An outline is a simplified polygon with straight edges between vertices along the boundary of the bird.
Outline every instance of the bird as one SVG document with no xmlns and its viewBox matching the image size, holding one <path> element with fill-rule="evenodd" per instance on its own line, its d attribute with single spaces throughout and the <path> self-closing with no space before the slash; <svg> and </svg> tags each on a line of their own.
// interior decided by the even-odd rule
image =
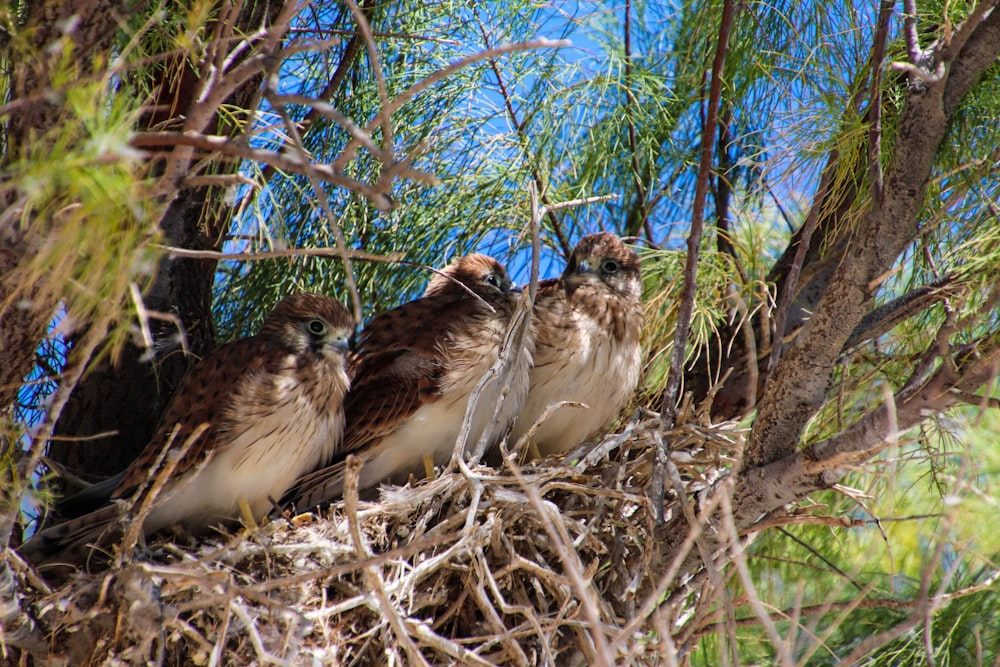
<svg viewBox="0 0 1000 667">
<path fill-rule="evenodd" d="M 105 501 L 99 508 L 36 533 L 20 547 L 20 553 L 32 564 L 52 567 L 100 562 L 100 553 L 122 537 L 122 500 L 135 511 L 148 500 L 151 508 L 141 524 L 145 536 L 176 524 L 195 534 L 239 517 L 243 501 L 255 518 L 263 516 L 298 477 L 329 457 L 341 442 L 344 428 L 343 399 L 349 387 L 345 355 L 356 324 L 350 312 L 336 299 L 315 293 L 298 293 L 282 299 L 265 318 L 258 334 L 223 345 L 192 367 L 179 384 L 152 439 L 128 468 L 80 498 L 85 507 L 93 506 L 95 497 L 105 492 Z M 164 465 L 174 464 L 157 494 L 149 494 Z"/>
<path fill-rule="evenodd" d="M 404 484 L 410 474 L 424 472 L 426 457 L 436 465 L 445 465 L 452 457 L 471 395 L 478 382 L 497 361 L 520 294 L 499 262 L 480 253 L 457 258 L 431 280 L 423 296 L 375 316 L 359 335 L 351 389 L 345 400 L 346 429 L 342 447 L 328 465 L 300 479 L 281 504 L 301 512 L 335 500 L 343 494 L 346 454 L 354 454 L 363 461 L 358 480 L 359 491 L 369 489 L 384 481 Z M 477 444 L 500 408 L 486 444 L 493 446 L 507 433 L 527 395 L 531 348 L 530 338 L 514 353 L 507 394 L 503 395 L 503 377 L 493 377 L 478 396 L 466 444 L 466 452 Z"/>
<path fill-rule="evenodd" d="M 641 369 L 640 337 L 643 319 L 641 299 L 641 270 L 639 256 L 617 236 L 607 231 L 584 236 L 574 248 L 560 278 L 539 281 L 533 308 L 534 363 L 530 371 L 530 390 L 510 437 L 510 442 L 516 445 L 552 404 L 563 401 L 582 402 L 587 408 L 564 406 L 556 409 L 547 416 L 530 438 L 542 456 L 564 453 L 595 435 L 621 411 L 636 387 Z"/>
</svg>

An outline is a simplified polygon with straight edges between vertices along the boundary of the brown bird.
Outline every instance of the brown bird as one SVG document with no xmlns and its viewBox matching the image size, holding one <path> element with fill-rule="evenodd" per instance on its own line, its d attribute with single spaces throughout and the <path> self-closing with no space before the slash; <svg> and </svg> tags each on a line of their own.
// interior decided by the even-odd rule
<svg viewBox="0 0 1000 667">
<path fill-rule="evenodd" d="M 299 476 L 329 458 L 341 442 L 344 427 L 343 398 L 349 387 L 344 358 L 354 326 L 352 315 L 337 301 L 327 296 L 306 293 L 287 297 L 266 317 L 259 334 L 221 346 L 189 371 L 174 394 L 158 430 L 139 457 L 124 471 L 98 488 L 106 489 L 107 501 L 131 499 L 133 512 L 143 503 L 159 471 L 156 461 L 176 464 L 155 498 L 141 528 L 146 536 L 178 523 L 192 532 L 202 532 L 212 525 L 238 518 L 242 499 L 256 518 L 265 515 L 272 505 L 268 497 L 279 498 Z M 39 532 L 21 546 L 20 552 L 32 563 L 80 562 L 90 555 L 92 545 L 103 549 L 121 538 L 121 503 L 109 502 L 97 510 Z"/>
<path fill-rule="evenodd" d="M 344 401 L 347 424 L 343 445 L 330 465 L 303 477 L 288 494 L 286 502 L 301 511 L 337 498 L 343 493 L 344 459 L 351 452 L 365 461 L 359 476 L 359 490 L 367 489 L 387 480 L 404 483 L 409 474 L 424 471 L 424 457 L 430 457 L 437 466 L 450 461 L 473 389 L 497 359 L 519 295 L 501 265 L 491 257 L 475 254 L 457 259 L 432 280 L 424 296 L 376 316 L 360 335 L 351 391 Z M 501 397 L 502 383 L 493 378 L 484 388 L 477 403 L 465 447 L 473 449 L 492 420 L 495 408 L 500 405 L 497 423 L 493 424 L 489 444 L 495 444 L 510 427 L 527 394 L 531 350 L 530 340 L 514 357 L 509 394 Z"/>
<path fill-rule="evenodd" d="M 565 452 L 594 435 L 619 413 L 636 387 L 641 367 L 640 342 L 642 319 L 640 262 L 638 256 L 613 234 L 603 232 L 583 237 L 575 248 L 561 277 L 540 281 L 533 308 L 535 345 L 534 364 L 531 370 L 529 395 L 510 437 L 510 443 L 516 443 L 543 414 L 549 405 L 562 401 L 586 403 L 588 409 L 565 406 L 551 412 L 531 438 L 542 455 Z"/>
</svg>

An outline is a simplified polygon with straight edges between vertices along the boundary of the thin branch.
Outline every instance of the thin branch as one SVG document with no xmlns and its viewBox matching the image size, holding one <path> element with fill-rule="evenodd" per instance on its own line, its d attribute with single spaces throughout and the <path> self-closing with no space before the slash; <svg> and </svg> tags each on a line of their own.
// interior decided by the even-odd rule
<svg viewBox="0 0 1000 667">
<path fill-rule="evenodd" d="M 505 463 L 509 468 L 534 509 L 559 558 L 578 597 L 593 640 L 598 666 L 609 667 L 615 663 L 610 646 L 618 645 L 617 640 L 609 644 L 604 624 L 600 621 L 600 612 L 595 589 L 584 575 L 582 564 L 562 521 L 552 519 L 561 515 L 553 503 L 542 500 L 536 485 L 525 480 L 517 462 L 508 454 L 505 459 Z"/>
<path fill-rule="evenodd" d="M 691 228 L 688 238 L 683 287 L 677 314 L 677 322 L 667 383 L 662 393 L 661 406 L 662 429 L 665 436 L 661 445 L 656 451 L 651 493 L 657 520 L 662 523 L 665 519 L 663 502 L 667 461 L 669 457 L 669 439 L 666 435 L 673 426 L 676 418 L 676 405 L 682 376 L 687 341 L 693 309 L 697 283 L 697 267 L 704 222 L 704 211 L 714 144 L 717 115 L 720 101 L 724 66 L 729 47 L 729 40 L 735 9 L 734 0 L 725 0 L 719 28 L 715 58 L 713 63 L 706 123 L 703 131 L 701 156 L 693 206 Z"/>
<path fill-rule="evenodd" d="M 626 98 L 625 115 L 630 153 L 631 168 L 634 186 L 636 190 L 636 201 L 633 210 L 638 212 L 639 224 L 634 221 L 631 214 L 625 231 L 626 235 L 636 235 L 647 221 L 648 211 L 647 193 L 643 181 L 639 159 L 637 134 L 633 116 L 633 111 L 637 104 L 632 88 L 633 69 L 631 47 L 631 0 L 626 0 L 624 10 L 623 38 L 624 58 L 624 90 Z"/>
<path fill-rule="evenodd" d="M 377 48 L 367 18 L 355 0 L 346 0 L 361 34 L 364 38 L 367 49 L 371 67 L 374 74 L 377 86 L 381 109 L 379 116 L 382 122 L 382 128 L 383 132 L 382 141 L 383 150 L 391 157 L 394 143 L 388 91 Z M 387 161 L 391 164 L 395 161 L 391 159 Z"/>
<path fill-rule="evenodd" d="M 462 47 L 463 42 L 456 40 L 427 35 L 389 32 L 370 30 L 370 34 L 373 38 L 424 41 Z M 353 30 L 330 28 L 313 27 L 309 28 L 294 28 L 288 31 L 292 35 L 310 35 L 319 34 L 348 36 L 354 37 L 359 36 L 358 30 Z"/>
<path fill-rule="evenodd" d="M 318 200 L 321 208 L 327 219 L 327 224 L 333 231 L 343 268 L 348 290 L 351 295 L 355 321 L 360 324 L 363 320 L 364 312 L 351 261 L 343 231 L 340 225 L 336 222 L 337 218 L 333 213 L 326 190 L 322 186 L 312 166 L 307 150 L 303 144 L 301 135 L 282 105 L 275 105 L 278 109 L 295 148 L 305 164 L 309 165 L 306 173 Z M 352 11 L 356 8 L 355 2 L 351 1 Z M 391 150 L 386 157 L 391 158 Z"/>
<path fill-rule="evenodd" d="M 377 209 L 384 211 L 391 210 L 391 202 L 385 193 L 377 191 L 367 184 L 345 176 L 334 166 L 322 164 L 312 164 L 308 161 L 282 153 L 252 147 L 246 144 L 233 141 L 226 137 L 202 134 L 188 130 L 187 132 L 138 132 L 131 136 L 130 145 L 136 148 L 149 148 L 175 146 L 184 146 L 238 158 L 272 165 L 276 168 L 289 172 L 306 175 L 311 168 L 318 177 L 331 183 L 359 193 L 368 198 Z M 163 194 L 165 186 L 161 184 L 153 189 L 153 194 Z M 177 182 L 184 182 L 182 177 Z"/>
<path fill-rule="evenodd" d="M 157 244 L 151 244 L 151 246 L 165 251 L 173 257 L 178 257 L 198 259 L 207 259 L 215 261 L 258 261 L 272 259 L 305 256 L 319 257 L 336 259 L 343 257 L 343 252 L 337 248 L 299 248 L 283 250 L 236 253 L 229 253 L 205 250 L 195 250 Z M 407 263 L 403 253 L 396 253 L 389 255 L 377 255 L 354 250 L 346 250 L 347 255 L 351 260 L 385 263 Z"/>
<path fill-rule="evenodd" d="M 876 609 L 905 610 L 912 610 L 923 604 L 923 600 L 869 599 L 860 599 L 854 598 L 840 602 L 826 602 L 822 604 L 805 606 L 795 609 L 779 610 L 777 613 L 790 620 L 798 617 L 827 614 L 834 611 L 859 609 L 870 610 Z M 968 596 L 990 591 L 1000 579 L 1000 570 L 995 570 L 981 583 L 939 596 L 938 600 L 943 603 L 949 603 Z M 760 624 L 760 619 L 756 616 L 736 619 L 736 627 L 752 627 Z M 702 636 L 716 632 L 718 623 L 712 623 L 699 627 L 693 636 Z M 837 628 L 837 623 L 831 625 Z"/>
<path fill-rule="evenodd" d="M 904 31 L 906 40 L 909 63 L 916 65 L 920 60 L 922 53 L 920 48 L 917 27 L 917 13 L 915 0 L 903 0 L 904 12 Z"/>
<path fill-rule="evenodd" d="M 873 196 L 876 202 L 881 201 L 883 190 L 883 176 L 881 162 L 881 141 L 882 127 L 881 123 L 882 101 L 881 83 L 882 79 L 882 63 L 885 57 L 886 45 L 888 38 L 889 21 L 895 4 L 894 0 L 881 0 L 869 63 L 871 70 L 870 93 L 868 111 L 869 124 L 868 139 L 868 157 L 869 175 Z"/>
<path fill-rule="evenodd" d="M 554 213 L 555 209 L 550 207 L 544 181 L 535 161 L 530 156 L 526 156 L 534 186 L 542 202 L 546 207 L 545 217 L 547 218 L 558 243 L 565 257 L 569 257 L 572 251 L 572 247 L 569 240 L 563 230 L 559 219 Z M 509 92 L 499 68 L 494 58 L 489 58 L 489 64 L 497 82 L 506 112 L 517 134 L 524 153 L 529 142 L 525 126 L 519 119 Z M 478 18 L 477 13 L 477 20 L 484 43 L 489 44 L 489 37 L 486 28 Z"/>
<path fill-rule="evenodd" d="M 339 64 L 324 88 L 315 99 L 307 98 L 322 105 L 327 104 L 319 100 L 329 100 L 334 98 L 361 51 L 363 38 L 357 31 L 350 31 L 351 38 L 344 50 Z M 311 128 L 316 117 L 322 114 L 333 118 L 333 116 L 322 112 L 320 106 L 314 105 L 300 122 L 306 129 Z M 262 183 L 268 183 L 278 169 L 271 165 L 266 165 L 261 171 L 259 178 Z M 249 205 L 251 198 L 257 194 L 253 191 L 249 191 L 240 203 L 236 210 L 240 210 Z M 329 34 L 337 34 L 337 31 L 329 30 Z M 295 33 L 298 29 L 292 29 L 289 33 Z M 345 119 L 353 126 L 353 121 Z M 366 8 L 367 4 L 363 2 L 362 6 Z"/>
<path fill-rule="evenodd" d="M 753 583 L 753 578 L 747 566 L 745 550 L 740 540 L 733 517 L 731 498 L 728 493 L 721 496 L 721 526 L 728 539 L 731 559 L 747 597 L 750 606 L 755 613 L 770 640 L 772 645 L 778 656 L 779 663 L 784 667 L 792 667 L 795 663 L 787 645 L 778 634 L 774 624 L 761 602 Z M 732 622 L 727 618 L 727 627 Z"/>
<path fill-rule="evenodd" d="M 552 40 L 544 38 L 534 40 L 498 46 L 464 58 L 430 75 L 394 98 L 387 108 L 380 111 L 380 114 L 365 127 L 365 132 L 369 134 L 377 127 L 383 114 L 392 114 L 411 99 L 439 81 L 472 64 L 510 53 L 542 48 L 561 48 L 571 46 L 571 42 L 567 40 Z M 359 146 L 358 142 L 352 139 L 341 155 L 333 164 L 334 168 L 340 170 L 353 159 Z"/>
<path fill-rule="evenodd" d="M 429 666 L 422 654 L 413 642 L 395 606 L 390 599 L 384 585 L 380 571 L 373 566 L 367 566 L 362 570 L 366 581 L 375 597 L 382 619 L 390 625 L 396 638 L 410 659 L 410 664 Z M 358 512 L 358 477 L 365 460 L 353 455 L 347 455 L 343 497 L 350 535 L 358 559 L 370 558 L 372 554 L 361 533 Z"/>
</svg>

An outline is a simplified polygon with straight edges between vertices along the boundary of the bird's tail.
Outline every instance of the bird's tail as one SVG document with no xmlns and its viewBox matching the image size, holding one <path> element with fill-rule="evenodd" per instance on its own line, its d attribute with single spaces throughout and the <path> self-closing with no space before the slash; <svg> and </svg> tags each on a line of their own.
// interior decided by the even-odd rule
<svg viewBox="0 0 1000 667">
<path fill-rule="evenodd" d="M 44 573 L 58 569 L 63 572 L 75 569 L 95 570 L 104 567 L 110 558 L 110 546 L 121 540 L 122 532 L 120 521 L 121 509 L 117 504 L 112 504 L 66 522 L 41 530 L 21 545 L 18 550 L 24 559 Z"/>
<path fill-rule="evenodd" d="M 293 510 L 297 512 L 305 512 L 339 499 L 343 495 L 344 479 L 347 465 L 341 461 L 301 477 L 292 488 L 287 491 L 278 504 L 282 510 Z"/>
</svg>

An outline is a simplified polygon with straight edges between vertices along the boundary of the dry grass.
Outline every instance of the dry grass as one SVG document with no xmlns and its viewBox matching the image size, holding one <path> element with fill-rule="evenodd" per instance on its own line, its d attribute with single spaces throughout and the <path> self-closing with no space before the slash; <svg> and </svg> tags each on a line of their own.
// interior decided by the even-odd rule
<svg viewBox="0 0 1000 667">
<path fill-rule="evenodd" d="M 513 470 L 476 467 L 471 478 L 455 471 L 405 487 L 384 487 L 378 502 L 359 502 L 350 489 L 345 499 L 319 515 L 307 514 L 187 549 L 172 543 L 155 545 L 146 557 L 111 573 L 77 576 L 57 590 L 47 591 L 36 581 L 34 608 L 42 627 L 48 628 L 52 651 L 74 664 L 403 664 L 653 664 L 673 645 L 656 638 L 679 632 L 679 619 L 665 620 L 660 612 L 639 617 L 644 601 L 636 593 L 647 585 L 653 524 L 646 492 L 651 470 L 651 446 L 659 418 L 646 415 L 633 419 L 621 434 L 611 434 L 573 467 L 557 460 Z M 740 436 L 734 430 L 686 423 L 674 430 L 675 458 L 690 492 L 703 487 L 724 468 Z"/>
</svg>

